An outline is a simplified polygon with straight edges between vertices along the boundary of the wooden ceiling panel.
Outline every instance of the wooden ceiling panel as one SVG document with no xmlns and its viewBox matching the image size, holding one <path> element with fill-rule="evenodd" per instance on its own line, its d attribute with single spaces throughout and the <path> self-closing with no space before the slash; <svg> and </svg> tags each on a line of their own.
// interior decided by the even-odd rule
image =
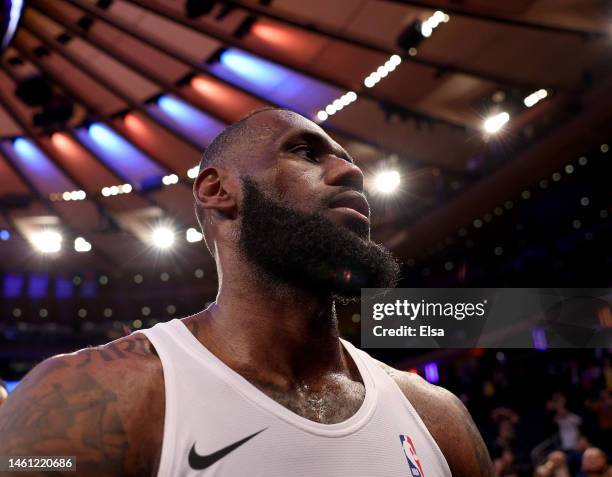
<svg viewBox="0 0 612 477">
<path fill-rule="evenodd" d="M 422 17 L 424 19 L 428 17 L 430 13 L 421 9 L 414 8 L 394 3 L 369 0 L 359 10 L 357 14 L 353 16 L 344 31 L 385 46 L 396 48 L 395 40 L 405 26 Z"/>
<path fill-rule="evenodd" d="M 0 201 L 2 197 L 17 194 L 29 195 L 30 191 L 26 184 L 22 181 L 20 177 L 14 173 L 13 169 L 9 165 L 4 155 L 0 154 Z"/>
<path fill-rule="evenodd" d="M 79 39 L 75 39 L 67 45 L 67 50 L 72 51 L 91 66 L 99 77 L 104 79 L 136 100 L 143 101 L 158 92 L 157 86 L 121 63 L 108 56 L 104 53 L 92 47 L 87 43 Z"/>
<path fill-rule="evenodd" d="M 321 53 L 331 46 L 331 41 L 324 36 L 308 32 L 273 21 L 261 19 L 254 24 L 249 35 L 245 39 L 246 44 L 264 54 L 274 55 L 282 63 L 304 64 L 316 62 Z"/>
<path fill-rule="evenodd" d="M 10 94 L 16 90 L 17 85 L 5 72 L 0 70 L 0 91 L 10 105 L 12 114 L 24 119 L 31 124 L 32 114 L 40 108 L 32 108 L 28 106 L 15 96 Z M 6 136 L 3 133 L 2 136 Z"/>
<path fill-rule="evenodd" d="M 434 111 L 441 116 L 458 123 L 464 123 L 475 129 L 480 128 L 482 121 L 481 111 L 476 110 L 473 105 L 477 100 L 491 94 L 500 88 L 494 83 L 480 80 L 472 76 L 453 74 L 444 76 L 436 90 L 414 102 L 417 109 L 425 111 Z"/>
<path fill-rule="evenodd" d="M 414 121 L 403 122 L 396 119 L 387 121 L 380 107 L 374 102 L 367 100 L 363 100 L 355 103 L 348 108 L 333 116 L 329 123 L 353 134 L 384 144 L 390 151 L 418 161 L 458 171 L 463 171 L 466 163 L 470 156 L 478 151 L 479 145 L 476 141 L 468 141 L 463 131 L 440 124 L 432 127 L 422 124 L 418 127 Z"/>
<path fill-rule="evenodd" d="M 327 0 L 310 0 L 307 2 L 300 0 L 275 0 L 272 5 L 273 8 L 281 13 L 286 12 L 314 22 L 332 26 L 341 29 L 350 22 L 351 18 L 356 15 L 359 11 L 367 2 L 367 0 L 336 0 L 332 3 Z"/>
<path fill-rule="evenodd" d="M 3 137 L 8 137 L 21 135 L 22 133 L 21 129 L 4 109 L 0 108 L 0 130 Z"/>
<path fill-rule="evenodd" d="M 183 63 L 129 35 L 122 32 L 103 22 L 96 22 L 92 27 L 92 33 L 107 40 L 109 35 L 113 37 L 113 45 L 123 53 L 129 57 L 135 62 L 146 65 L 152 73 L 170 82 L 174 82 L 181 78 L 189 72 L 190 68 Z"/>
<path fill-rule="evenodd" d="M 76 67 L 57 54 L 49 56 L 44 56 L 40 61 L 56 75 L 61 78 L 63 83 L 79 98 L 86 98 L 101 112 L 111 114 L 126 107 L 125 103 L 115 96 Z M 23 30 L 19 30 L 17 37 L 17 43 L 21 44 L 27 49 L 31 51 L 40 44 L 34 38 Z"/>
<path fill-rule="evenodd" d="M 308 65 L 308 67 L 321 74 L 329 75 L 342 83 L 349 85 L 354 89 L 359 89 L 363 87 L 363 81 L 365 77 L 384 63 L 389 58 L 382 54 L 368 50 L 357 48 L 348 44 L 336 41 L 330 41 L 326 48 L 315 58 Z"/>
<path fill-rule="evenodd" d="M 382 97 L 391 99 L 401 105 L 408 107 L 413 107 L 424 98 L 433 93 L 447 81 L 449 77 L 438 77 L 435 70 L 431 68 L 417 64 L 405 61 L 394 71 L 374 86 L 374 90 L 380 93 Z M 440 115 L 437 111 L 433 110 L 434 114 Z"/>
<path fill-rule="evenodd" d="M 127 138 L 146 152 L 153 154 L 162 161 L 167 168 L 171 170 L 178 170 L 184 176 L 189 168 L 195 166 L 199 161 L 201 152 L 181 141 L 164 129 L 140 113 L 132 112 L 123 118 L 117 118 L 112 121 L 113 125 Z"/>
<path fill-rule="evenodd" d="M 201 61 L 207 58 L 221 46 L 218 42 L 165 18 L 163 18 L 147 11 L 143 15 L 138 16 L 139 20 L 132 23 L 135 28 L 155 38 L 159 43 L 169 45 L 183 52 L 191 57 L 196 61 Z M 122 9 L 143 11 L 138 7 L 134 6 L 122 1 L 114 1 L 113 5 L 117 4 L 118 9 L 120 4 Z M 127 18 L 133 18 L 137 17 L 136 13 L 131 13 Z"/>
<path fill-rule="evenodd" d="M 66 169 L 70 171 L 84 186 L 84 190 L 90 195 L 99 194 L 103 187 L 121 183 L 122 181 L 106 167 L 98 161 L 72 137 L 68 134 L 63 132 L 56 132 L 50 137 L 40 137 L 41 142 L 51 150 L 55 152 L 57 161 Z"/>
</svg>

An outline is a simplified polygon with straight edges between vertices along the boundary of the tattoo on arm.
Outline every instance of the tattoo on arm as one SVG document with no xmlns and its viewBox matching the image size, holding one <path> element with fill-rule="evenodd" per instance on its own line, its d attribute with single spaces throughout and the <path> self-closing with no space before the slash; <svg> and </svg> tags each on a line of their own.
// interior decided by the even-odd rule
<svg viewBox="0 0 612 477">
<path fill-rule="evenodd" d="M 117 397 L 111 390 L 107 389 L 88 374 L 79 372 L 77 377 L 63 382 L 54 382 L 48 386 L 35 387 L 31 382 L 14 397 L 18 398 L 7 402 L 5 412 L 0 413 L 0 433 L 3 437 L 0 447 L 0 455 L 47 455 L 60 454 L 77 455 L 77 469 L 79 473 L 87 471 L 91 475 L 124 475 L 124 461 L 129 447 L 122 421 L 117 410 Z"/>
<path fill-rule="evenodd" d="M 101 347 L 86 349 L 74 355 L 53 358 L 42 364 L 40 370 L 29 374 L 6 403 L 0 409 L 0 455 L 77 455 L 77 475 L 117 476 L 130 474 L 127 464 L 129 445 L 125 424 L 120 413 L 119 398 L 114 389 L 102 383 L 96 376 L 93 365 L 129 358 L 151 356 L 156 353 L 144 336 L 121 339 Z"/>
<path fill-rule="evenodd" d="M 149 356 L 156 355 L 155 350 L 145 337 L 139 338 L 130 337 L 119 340 L 97 348 L 89 348 L 82 351 L 83 358 L 75 367 L 82 368 L 91 364 L 96 358 L 100 358 L 103 362 L 110 362 L 120 359 L 124 359 L 136 356 L 144 357 Z"/>
</svg>

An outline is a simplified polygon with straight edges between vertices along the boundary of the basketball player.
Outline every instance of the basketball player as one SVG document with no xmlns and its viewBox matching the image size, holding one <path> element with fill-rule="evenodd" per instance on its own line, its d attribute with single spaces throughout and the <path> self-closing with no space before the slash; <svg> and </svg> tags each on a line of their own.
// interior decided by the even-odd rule
<svg viewBox="0 0 612 477">
<path fill-rule="evenodd" d="M 395 285 L 399 266 L 389 253 L 369 240 L 369 206 L 363 195 L 363 175 L 350 156 L 317 125 L 296 113 L 278 109 L 259 110 L 223 131 L 206 150 L 194 188 L 197 216 L 218 271 L 219 287 L 216 302 L 196 315 L 154 326 L 105 345 L 47 359 L 29 374 L 0 411 L 0 455 L 75 455 L 78 476 L 175 476 L 346 477 L 491 477 L 493 472 L 486 448 L 466 409 L 454 395 L 414 375 L 394 370 L 339 338 L 334 303 L 359 297 L 361 287 L 386 287 Z"/>
</svg>

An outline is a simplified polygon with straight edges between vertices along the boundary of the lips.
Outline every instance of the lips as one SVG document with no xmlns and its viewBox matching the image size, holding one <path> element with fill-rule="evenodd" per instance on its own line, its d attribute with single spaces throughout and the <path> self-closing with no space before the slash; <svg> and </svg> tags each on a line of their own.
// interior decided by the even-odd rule
<svg viewBox="0 0 612 477">
<path fill-rule="evenodd" d="M 339 209 L 343 208 L 350 209 L 357 212 L 367 219 L 369 219 L 370 213 L 369 205 L 364 195 L 356 191 L 348 191 L 336 195 L 331 201 L 329 205 L 330 209 Z"/>
</svg>

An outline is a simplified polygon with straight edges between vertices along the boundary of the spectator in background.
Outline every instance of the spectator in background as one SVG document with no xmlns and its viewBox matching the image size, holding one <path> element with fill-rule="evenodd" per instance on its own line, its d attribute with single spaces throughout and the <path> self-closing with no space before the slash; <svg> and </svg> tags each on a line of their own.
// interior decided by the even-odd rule
<svg viewBox="0 0 612 477">
<path fill-rule="evenodd" d="M 494 445 L 502 449 L 508 448 L 513 449 L 516 436 L 515 428 L 519 421 L 520 420 L 518 414 L 511 409 L 506 407 L 496 407 L 491 413 L 491 417 L 497 427 L 497 434 Z"/>
<path fill-rule="evenodd" d="M 594 447 L 590 447 L 584 452 L 582 462 L 582 477 L 612 477 L 612 468 L 608 465 L 606 456 L 602 450 Z"/>
<path fill-rule="evenodd" d="M 586 436 L 580 436 L 578 440 L 577 444 L 573 452 L 567 453 L 567 458 L 568 466 L 570 470 L 570 474 L 573 476 L 579 475 L 582 464 L 582 457 L 584 453 L 588 448 L 593 447 L 592 443 L 589 440 Z"/>
<path fill-rule="evenodd" d="M 503 449 L 500 453 L 493 461 L 495 477 L 517 477 L 517 475 L 514 454 L 510 449 Z"/>
<path fill-rule="evenodd" d="M 556 394 L 547 404 L 547 408 L 555 412 L 554 421 L 558 427 L 560 441 L 562 450 L 567 451 L 573 451 L 576 447 L 580 435 L 580 426 L 582 423 L 582 418 L 568 410 L 566 404 L 566 398 L 560 394 Z"/>
<path fill-rule="evenodd" d="M 5 383 L 0 377 L 0 406 L 5 402 L 8 397 L 8 391 Z"/>
<path fill-rule="evenodd" d="M 567 465 L 565 452 L 560 451 L 553 451 L 548 456 L 546 461 L 535 469 L 534 477 L 571 477 L 569 469 Z"/>
</svg>

